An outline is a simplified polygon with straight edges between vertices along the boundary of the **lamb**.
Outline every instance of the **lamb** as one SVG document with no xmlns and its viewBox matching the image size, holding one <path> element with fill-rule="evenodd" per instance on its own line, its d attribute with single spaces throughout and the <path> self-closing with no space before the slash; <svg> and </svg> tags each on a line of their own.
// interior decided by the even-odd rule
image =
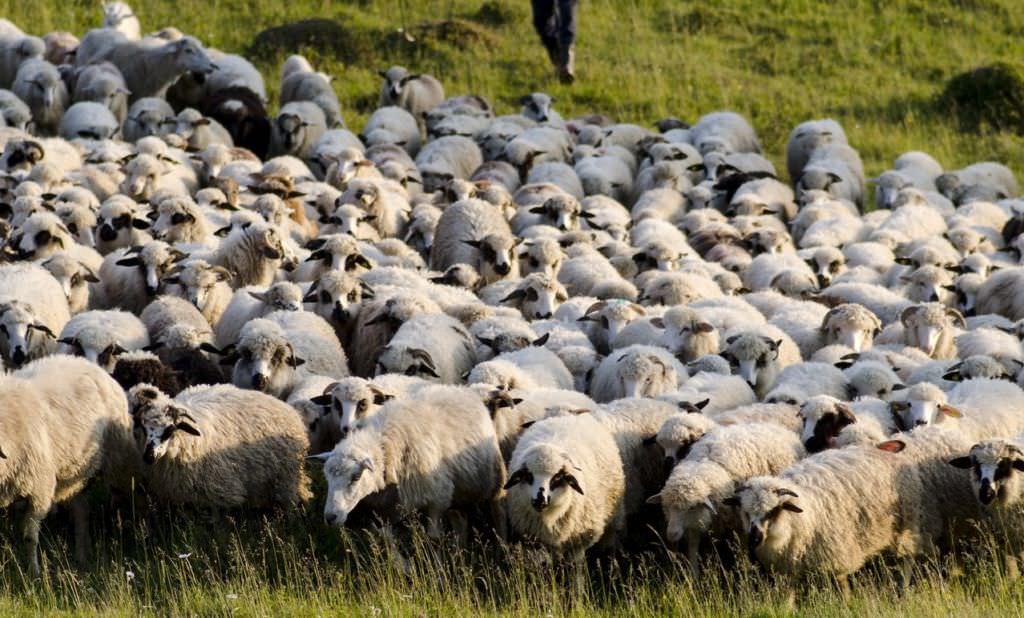
<svg viewBox="0 0 1024 618">
<path fill-rule="evenodd" d="M 349 375 L 346 356 L 331 326 L 322 318 L 310 312 L 276 311 L 247 323 L 241 330 L 237 344 L 225 350 L 226 356 L 223 362 L 234 362 L 232 383 L 241 388 L 252 388 L 285 400 L 292 390 L 304 378 L 310 375 L 321 375 L 339 379 Z"/>
<path fill-rule="evenodd" d="M 519 350 L 502 353 L 492 359 L 478 364 L 468 373 L 467 384 L 488 384 L 503 390 L 545 388 L 572 390 L 573 386 L 573 377 L 558 356 L 553 352 L 543 347 L 530 346 Z"/>
<path fill-rule="evenodd" d="M 424 314 L 414 316 L 400 326 L 378 358 L 376 374 L 397 373 L 432 378 L 444 384 L 456 384 L 462 381 L 462 376 L 471 370 L 476 361 L 474 343 L 472 337 L 462 324 L 447 315 L 439 314 Z"/>
<path fill-rule="evenodd" d="M 733 332 L 727 333 L 721 354 L 732 365 L 734 373 L 743 377 L 759 397 L 764 397 L 775 383 L 779 373 L 787 366 L 800 362 L 801 358 L 799 351 L 791 338 L 780 330 L 770 325 L 762 325 L 751 329 L 738 329 Z"/>
<path fill-rule="evenodd" d="M 399 66 L 393 66 L 388 69 L 379 73 L 383 80 L 380 92 L 378 107 L 393 105 L 404 109 L 420 122 L 427 112 L 445 100 L 444 89 L 440 82 L 430 74 L 413 74 L 403 67 Z"/>
<path fill-rule="evenodd" d="M 534 272 L 539 272 L 553 278 L 557 277 L 559 271 L 565 255 L 558 242 L 552 239 L 541 239 L 524 243 L 523 248 L 518 255 L 521 274 L 528 275 Z"/>
<path fill-rule="evenodd" d="M 322 110 L 327 128 L 345 127 L 337 95 L 330 83 L 330 77 L 322 73 L 310 71 L 299 71 L 282 78 L 280 92 L 280 104 L 284 106 L 292 102 L 311 102 Z"/>
<path fill-rule="evenodd" d="M 495 434 L 485 407 L 471 391 L 448 387 L 429 387 L 418 392 L 418 402 L 392 401 L 361 430 L 350 434 L 331 451 L 315 456 L 323 461 L 328 487 L 324 516 L 329 525 L 344 526 L 352 510 L 365 499 L 389 485 L 395 486 L 396 494 L 389 500 L 371 499 L 370 504 L 392 522 L 409 512 L 426 511 L 427 531 L 430 538 L 438 538 L 442 532 L 442 516 L 450 509 L 462 509 L 489 502 L 495 514 L 498 509 L 496 501 L 505 477 Z"/>
<path fill-rule="evenodd" d="M 509 469 L 511 473 L 505 487 L 511 524 L 518 533 L 537 540 L 554 553 L 581 560 L 586 550 L 597 544 L 613 545 L 617 535 L 626 528 L 624 507 L 625 483 L 622 461 L 613 436 L 593 415 L 583 414 L 544 420 L 533 425 L 523 433 L 511 458 Z"/>
<path fill-rule="evenodd" d="M 25 541 L 29 573 L 39 576 L 38 543 L 41 522 L 55 504 L 70 504 L 74 518 L 76 559 L 84 564 L 89 549 L 87 505 L 76 498 L 92 479 L 102 472 L 115 473 L 122 479 L 130 475 L 133 467 L 127 453 L 131 448 L 131 428 L 124 391 L 100 369 L 82 360 L 63 356 L 55 356 L 35 361 L 19 371 L 0 378 L 0 390 L 6 403 L 0 422 L 3 426 L 4 443 L 0 447 L 3 457 L 3 506 L 23 498 L 27 503 L 21 534 Z"/>
<path fill-rule="evenodd" d="M 253 223 L 231 232 L 226 239 L 222 240 L 218 248 L 209 258 L 210 264 L 221 267 L 234 275 L 230 280 L 230 286 L 235 289 L 246 286 L 267 286 L 272 283 L 277 272 L 286 257 L 285 248 L 280 232 L 274 226 L 264 223 Z"/>
<path fill-rule="evenodd" d="M 693 444 L 685 458 L 675 465 L 663 489 L 648 499 L 648 504 L 660 504 L 666 520 L 666 539 L 674 543 L 685 539 L 688 559 L 694 572 L 698 572 L 697 558 L 701 537 L 705 534 L 740 530 L 738 518 L 727 515 L 724 501 L 730 497 L 735 487 L 756 476 L 779 474 L 806 455 L 797 435 L 785 428 L 771 423 L 750 423 L 739 425 L 715 427 Z"/>
<path fill-rule="evenodd" d="M 981 190 L 987 202 L 1019 196 L 1019 189 L 1012 170 L 998 163 L 986 161 L 970 165 L 962 169 L 945 173 L 935 179 L 936 186 L 941 193 L 955 202 L 960 203 L 968 201 L 964 199 L 973 191 Z"/>
<path fill-rule="evenodd" d="M 836 306 L 829 310 L 822 321 L 820 329 L 822 337 L 822 345 L 840 344 L 848 347 L 857 353 L 870 348 L 874 337 L 881 332 L 881 321 L 869 310 L 863 306 L 855 303 L 845 303 Z"/>
<path fill-rule="evenodd" d="M 594 400 L 600 403 L 611 401 L 625 397 L 654 397 L 675 390 L 688 377 L 685 368 L 664 349 L 650 346 L 635 345 L 614 351 L 602 361 L 594 373 L 589 393 Z"/>
<path fill-rule="evenodd" d="M 70 318 L 69 306 L 61 286 L 51 274 L 41 267 L 30 263 L 17 263 L 0 266 L 0 309 L 0 331 L 3 335 L 1 351 L 5 360 L 16 368 L 29 361 L 52 353 L 56 346 L 56 338 Z"/>
<path fill-rule="evenodd" d="M 198 40 L 188 36 L 161 44 L 153 45 L 144 41 L 132 41 L 119 34 L 111 35 L 109 31 L 93 30 L 82 37 L 75 60 L 76 66 L 80 67 L 103 61 L 109 61 L 119 69 L 123 75 L 132 103 L 144 97 L 162 97 L 170 85 L 187 72 L 209 75 L 216 67 Z"/>
<path fill-rule="evenodd" d="M 431 268 L 442 271 L 457 263 L 463 263 L 474 267 L 488 284 L 504 278 L 518 278 L 518 262 L 512 254 L 514 240 L 508 224 L 497 207 L 481 200 L 468 199 L 456 202 L 444 210 L 434 232 L 434 241 L 431 251 Z"/>
<path fill-rule="evenodd" d="M 125 311 L 113 310 L 90 310 L 71 317 L 59 333 L 57 353 L 83 356 L 89 361 L 98 365 L 108 372 L 112 371 L 119 355 L 127 351 L 143 349 L 150 345 L 150 338 L 145 325 L 138 317 Z"/>
<path fill-rule="evenodd" d="M 148 488 L 158 499 L 173 504 L 187 504 L 209 509 L 294 507 L 311 499 L 310 484 L 301 464 L 309 446 L 305 428 L 294 410 L 284 403 L 262 393 L 242 390 L 230 385 L 201 386 L 189 388 L 172 398 L 148 384 L 139 384 L 127 393 L 135 429 L 136 444 L 145 465 L 144 474 Z"/>
<path fill-rule="evenodd" d="M 3 120 L 4 126 L 22 130 L 27 132 L 29 128 L 29 124 L 32 120 L 31 112 L 29 108 L 19 97 L 9 90 L 0 90 L 0 116 Z"/>
<path fill-rule="evenodd" d="M 352 431 L 364 427 L 372 417 L 376 415 L 388 401 L 407 398 L 420 388 L 431 384 L 431 382 L 415 377 L 396 374 L 384 374 L 371 381 L 356 377 L 347 377 L 329 384 L 311 401 L 320 406 L 330 433 L 334 438 L 328 450 Z"/>
<path fill-rule="evenodd" d="M 818 146 L 811 154 L 796 183 L 796 193 L 798 198 L 805 192 L 813 190 L 822 190 L 839 199 L 848 200 L 859 207 L 863 207 L 865 177 L 860 156 L 855 150 L 846 144 L 834 142 Z"/>
<path fill-rule="evenodd" d="M 35 130 L 39 135 L 57 135 L 61 120 L 69 103 L 69 95 L 56 67 L 42 59 L 29 59 L 21 63 L 11 89 L 30 109 Z"/>
<path fill-rule="evenodd" d="M 133 143 L 144 137 L 160 135 L 163 131 L 166 123 L 174 118 L 174 111 L 164 99 L 155 97 L 145 97 L 135 100 L 130 106 L 122 124 L 122 136 L 125 141 Z"/>
</svg>

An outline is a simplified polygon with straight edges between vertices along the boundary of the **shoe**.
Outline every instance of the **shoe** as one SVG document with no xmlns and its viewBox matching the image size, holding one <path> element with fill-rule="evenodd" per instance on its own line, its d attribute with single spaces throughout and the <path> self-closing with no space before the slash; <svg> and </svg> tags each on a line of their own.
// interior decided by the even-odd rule
<svg viewBox="0 0 1024 618">
<path fill-rule="evenodd" d="M 556 66 L 556 72 L 559 79 L 562 83 L 570 84 L 575 81 L 574 60 L 574 45 L 570 45 L 567 49 L 563 50 L 560 60 Z"/>
</svg>

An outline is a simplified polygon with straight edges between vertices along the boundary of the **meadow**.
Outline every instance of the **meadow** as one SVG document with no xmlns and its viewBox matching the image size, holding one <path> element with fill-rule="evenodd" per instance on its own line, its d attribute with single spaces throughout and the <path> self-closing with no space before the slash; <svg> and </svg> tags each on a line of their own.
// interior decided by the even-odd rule
<svg viewBox="0 0 1024 618">
<path fill-rule="evenodd" d="M 500 113 L 516 111 L 518 96 L 538 89 L 556 96 L 562 116 L 595 112 L 647 126 L 669 114 L 691 122 L 713 109 L 734 109 L 750 118 L 775 166 L 783 169 L 785 141 L 792 127 L 807 118 L 832 117 L 841 122 L 871 176 L 887 168 L 900 152 L 926 150 L 950 169 L 991 158 L 1024 172 L 1024 147 L 1013 122 L 981 121 L 955 106 L 943 94 L 951 78 L 975 68 L 1024 56 L 1024 15 L 1013 0 L 851 0 L 840 4 L 818 0 L 723 0 L 704 4 L 671 0 L 581 0 L 577 83 L 566 87 L 556 81 L 533 32 L 527 2 L 508 0 L 366 0 L 357 2 L 240 0 L 136 0 L 132 5 L 147 32 L 171 25 L 200 38 L 206 45 L 247 55 L 263 70 L 273 97 L 280 63 L 291 53 L 303 53 L 321 70 L 332 74 L 349 128 L 359 129 L 377 104 L 378 71 L 396 63 L 439 77 L 450 94 L 473 92 L 489 97 Z M 0 535 L 0 615 L 359 615 L 366 616 L 503 615 L 638 616 L 655 615 L 946 616 L 1024 615 L 1024 587 L 1003 578 L 983 547 L 945 563 L 920 564 L 911 589 L 902 594 L 884 567 L 856 577 L 851 598 L 845 599 L 825 581 L 804 590 L 796 605 L 744 560 L 729 570 L 712 561 L 701 578 L 691 578 L 683 560 L 654 543 L 643 552 L 601 557 L 577 569 L 539 567 L 523 549 L 482 538 L 465 549 L 429 542 L 417 531 L 399 536 L 400 553 L 360 530 L 339 532 L 322 524 L 322 485 L 317 499 L 298 515 L 235 513 L 209 521 L 204 514 L 151 507 L 112 509 L 102 491 L 93 491 L 93 565 L 85 571 L 71 565 L 70 526 L 61 514 L 47 520 L 43 533 L 44 578 L 35 582 L 22 571 L 11 534 Z M 33 34 L 64 29 L 79 34 L 100 23 L 99 2 L 0 0 L 0 14 Z M 1 530 L 14 530 L 13 518 Z"/>
</svg>

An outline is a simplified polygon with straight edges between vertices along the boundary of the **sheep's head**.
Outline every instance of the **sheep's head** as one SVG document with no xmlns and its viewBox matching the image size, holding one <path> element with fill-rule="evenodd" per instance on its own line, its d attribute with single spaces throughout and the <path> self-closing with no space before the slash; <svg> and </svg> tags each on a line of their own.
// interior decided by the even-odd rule
<svg viewBox="0 0 1024 618">
<path fill-rule="evenodd" d="M 908 431 L 920 427 L 941 423 L 948 417 L 957 418 L 962 416 L 960 411 L 947 403 L 946 394 L 936 385 L 926 382 L 921 382 L 908 388 L 899 400 L 890 401 L 890 410 L 897 425 L 902 431 Z"/>
<path fill-rule="evenodd" d="M 575 494 L 584 495 L 586 488 L 581 477 L 581 471 L 574 462 L 570 454 L 557 446 L 549 444 L 536 444 L 514 459 L 510 467 L 512 471 L 504 488 L 509 492 L 509 498 L 519 500 L 529 499 L 531 505 L 545 521 L 556 521 L 573 504 Z"/>
<path fill-rule="evenodd" d="M 434 236 L 436 227 L 441 215 L 440 210 L 432 206 L 421 205 L 414 208 L 404 240 L 407 244 L 422 255 L 428 255 L 434 243 Z"/>
<path fill-rule="evenodd" d="M 718 509 L 721 501 L 728 497 L 733 487 L 733 480 L 727 471 L 718 464 L 703 461 L 690 463 L 679 467 L 677 471 L 670 475 L 664 490 L 648 499 L 647 504 L 660 504 L 666 520 L 666 538 L 671 542 L 676 543 L 695 533 L 700 534 L 710 530 L 718 514 Z"/>
<path fill-rule="evenodd" d="M 55 214 L 48 212 L 37 212 L 29 217 L 11 241 L 12 245 L 16 248 L 21 259 L 31 259 L 36 260 L 46 258 L 61 250 L 73 248 L 74 244 L 70 232 Z"/>
<path fill-rule="evenodd" d="M 853 364 L 844 373 L 849 386 L 850 396 L 855 397 L 873 397 L 885 401 L 891 397 L 893 392 L 907 388 L 888 364 L 875 361 L 864 361 Z M 846 361 L 842 361 L 838 366 L 846 365 Z"/>
<path fill-rule="evenodd" d="M 318 460 L 324 462 L 323 472 L 327 483 L 327 492 L 324 511 L 325 522 L 330 525 L 341 527 L 345 525 L 349 515 L 362 500 L 369 495 L 384 488 L 385 480 L 384 460 L 378 436 L 371 436 L 364 432 L 354 432 L 338 444 L 333 451 L 310 456 L 310 460 Z"/>
<path fill-rule="evenodd" d="M 73 337 L 63 337 L 57 340 L 58 344 L 58 353 L 80 356 L 101 367 L 109 373 L 113 370 L 119 356 L 128 351 L 120 343 L 115 334 L 108 329 L 98 324 L 91 324 L 81 327 Z"/>
<path fill-rule="evenodd" d="M 396 103 L 399 99 L 405 84 L 410 80 L 420 76 L 409 72 L 406 68 L 399 66 L 392 66 L 386 70 L 377 72 L 384 81 L 382 88 L 382 93 L 386 95 L 387 99 L 390 103 Z"/>
<path fill-rule="evenodd" d="M 558 242 L 553 239 L 539 239 L 535 241 L 525 243 L 524 248 L 519 254 L 521 272 L 526 275 L 536 272 L 548 275 L 550 277 L 556 277 L 564 258 L 564 254 Z"/>
<path fill-rule="evenodd" d="M 217 65 L 213 63 L 198 40 L 192 37 L 186 36 L 167 44 L 171 52 L 175 65 L 194 74 L 209 74 L 217 69 Z"/>
<path fill-rule="evenodd" d="M 596 302 L 588 308 L 583 316 L 577 321 L 590 321 L 599 324 L 601 328 L 607 331 L 607 341 L 613 340 L 623 328 L 636 318 L 646 316 L 646 310 L 638 304 L 619 299 Z"/>
<path fill-rule="evenodd" d="M 302 302 L 316 303 L 317 313 L 323 316 L 329 315 L 331 320 L 338 324 L 346 324 L 352 316 L 356 307 L 365 299 L 373 299 L 373 290 L 365 283 L 353 276 L 341 271 L 330 270 L 323 273 L 319 279 L 311 285 Z"/>
<path fill-rule="evenodd" d="M 242 329 L 237 344 L 229 348 L 222 362 L 228 363 L 234 362 L 232 382 L 240 388 L 251 388 L 279 398 L 293 382 L 296 368 L 304 364 L 305 360 L 296 356 L 293 348 L 279 325 L 274 322 L 262 318 L 249 321 Z"/>
<path fill-rule="evenodd" d="M 369 260 L 361 254 L 358 242 L 351 236 L 340 234 L 332 234 L 322 236 L 307 243 L 306 247 L 313 251 L 305 261 L 310 262 L 321 261 L 328 269 L 356 274 L 362 269 L 369 270 L 372 266 Z"/>
<path fill-rule="evenodd" d="M 906 285 L 906 295 L 909 300 L 916 302 L 945 302 L 949 293 L 947 286 L 951 285 L 954 277 L 947 269 L 931 265 L 925 265 L 902 277 L 901 281 Z"/>
<path fill-rule="evenodd" d="M 692 361 L 707 354 L 713 354 L 719 350 L 719 332 L 712 324 L 706 321 L 695 311 L 687 307 L 676 306 L 666 311 L 662 317 L 651 319 L 652 325 L 665 329 L 661 339 L 668 350 L 685 362 Z"/>
<path fill-rule="evenodd" d="M 881 331 L 881 321 L 869 310 L 861 305 L 852 303 L 839 305 L 829 310 L 823 318 L 820 330 L 826 344 L 840 344 L 848 347 L 858 353 L 871 347 L 874 339 Z"/>
<path fill-rule="evenodd" d="M 142 452 L 144 464 L 153 464 L 166 455 L 178 439 L 191 439 L 180 436 L 201 437 L 200 424 L 185 407 L 175 403 L 172 399 L 152 385 L 143 383 L 132 387 L 128 393 L 129 406 L 133 420 L 133 432 L 139 448 Z"/>
<path fill-rule="evenodd" d="M 511 303 L 517 306 L 527 320 L 551 318 L 560 304 L 568 299 L 568 295 L 564 288 L 556 279 L 535 273 L 524 278 L 513 292 L 500 301 L 504 303 Z"/>
<path fill-rule="evenodd" d="M 297 114 L 288 112 L 282 112 L 275 118 L 273 127 L 275 132 L 277 133 L 286 152 L 295 152 L 304 141 L 307 129 L 310 123 Z"/>
<path fill-rule="evenodd" d="M 955 306 L 966 317 L 976 316 L 976 309 L 977 295 L 979 290 L 986 280 L 986 275 L 975 272 L 967 272 L 956 277 L 951 285 L 944 286 L 947 291 L 955 295 Z"/>
<path fill-rule="evenodd" d="M 142 277 L 147 295 L 153 298 L 161 291 L 166 275 L 181 261 L 188 256 L 161 241 L 151 241 L 145 245 L 130 247 L 124 251 L 124 256 L 115 262 L 116 266 L 138 268 Z M 172 277 L 172 282 L 176 281 Z"/>
<path fill-rule="evenodd" d="M 693 445 L 709 431 L 715 427 L 716 423 L 709 417 L 704 415 L 702 411 L 710 401 L 706 399 L 696 403 L 680 402 L 679 407 L 680 413 L 670 417 L 664 422 L 656 435 L 652 438 L 646 438 L 648 442 L 652 441 L 661 447 L 665 454 L 665 469 L 670 470 L 688 455 Z"/>
<path fill-rule="evenodd" d="M 823 288 L 831 284 L 834 279 L 845 270 L 846 260 L 842 252 L 833 247 L 822 247 L 815 250 L 806 260 L 808 265 L 814 273 L 817 279 L 818 287 Z"/>
<path fill-rule="evenodd" d="M 743 333 L 728 337 L 724 348 L 721 354 L 731 365 L 734 373 L 742 377 L 754 390 L 758 392 L 758 384 L 765 388 L 775 379 L 771 368 L 776 367 L 782 341 L 751 333 Z"/>
<path fill-rule="evenodd" d="M 635 349 L 627 351 L 618 355 L 618 374 L 621 381 L 624 394 L 626 398 L 651 397 L 656 397 L 667 391 L 674 390 L 678 379 L 675 368 L 657 355 L 648 351 Z"/>
<path fill-rule="evenodd" d="M 979 502 L 986 508 L 1006 508 L 1020 501 L 1021 485 L 1021 473 L 1024 469 L 1024 455 L 1019 444 L 1003 439 L 984 440 L 973 446 L 968 455 L 952 459 L 949 463 L 955 467 L 972 470 L 971 481 Z"/>
<path fill-rule="evenodd" d="M 375 375 L 381 375 L 385 373 L 397 373 L 409 376 L 416 376 L 435 381 L 440 379 L 436 363 L 430 353 L 424 349 L 389 345 L 384 348 L 378 359 Z"/>
<path fill-rule="evenodd" d="M 29 360 L 32 342 L 39 338 L 56 339 L 56 335 L 38 317 L 33 307 L 28 303 L 17 300 L 8 300 L 0 305 L 0 333 L 7 342 L 8 354 L 8 360 L 12 366 L 19 367 Z"/>
<path fill-rule="evenodd" d="M 907 344 L 921 349 L 930 356 L 934 356 L 940 349 L 940 343 L 952 337 L 956 327 L 964 328 L 966 324 L 964 317 L 958 310 L 947 307 L 939 303 L 925 303 L 904 309 L 900 314 L 900 318 L 905 330 L 905 339 Z"/>
<path fill-rule="evenodd" d="M 196 229 L 204 219 L 197 205 L 190 198 L 171 198 L 161 202 L 155 212 L 156 218 L 152 226 L 153 235 L 167 243 L 186 242 L 201 240 L 201 236 Z"/>
<path fill-rule="evenodd" d="M 332 416 L 336 417 L 340 428 L 342 438 L 361 426 L 379 410 L 382 405 L 394 397 L 372 382 L 361 378 L 349 377 L 332 384 L 325 391 L 321 398 L 315 398 L 314 402 L 320 403 L 330 410 Z"/>
<path fill-rule="evenodd" d="M 518 241 L 509 236 L 501 234 L 490 234 L 479 240 L 463 240 L 462 242 L 477 249 L 479 254 L 478 270 L 485 281 L 492 282 L 508 278 L 514 278 L 518 276 L 519 270 L 518 262 L 515 255 L 515 248 Z"/>
<path fill-rule="evenodd" d="M 769 284 L 770 288 L 786 296 L 793 298 L 807 298 L 819 291 L 815 278 L 809 273 L 792 269 L 782 271 L 773 277 Z"/>
<path fill-rule="evenodd" d="M 552 106 L 556 102 L 555 98 L 545 93 L 536 92 L 520 97 L 518 103 L 523 106 L 521 113 L 524 117 L 539 123 L 543 123 L 547 122 L 551 119 L 553 111 Z"/>
<path fill-rule="evenodd" d="M 265 292 L 250 292 L 250 296 L 264 305 L 266 312 L 277 311 L 299 311 L 303 309 L 302 305 L 304 301 L 301 288 L 292 282 L 278 282 L 269 287 Z"/>
<path fill-rule="evenodd" d="M 344 204 L 337 207 L 332 215 L 322 220 L 333 225 L 336 232 L 342 234 L 348 235 L 358 239 L 362 236 L 362 226 L 371 224 L 376 219 L 375 215 L 367 214 L 365 211 L 353 204 Z"/>
<path fill-rule="evenodd" d="M 476 290 L 482 282 L 480 275 L 472 266 L 462 263 L 457 263 L 447 268 L 441 276 L 431 278 L 430 281 L 435 284 L 450 285 L 464 288 L 470 290 Z"/>
<path fill-rule="evenodd" d="M 540 223 L 552 226 L 562 231 L 571 231 L 579 228 L 582 209 L 580 203 L 572 196 L 565 193 L 548 198 L 543 204 L 530 208 L 529 212 L 541 216 Z"/>
<path fill-rule="evenodd" d="M 67 299 L 71 302 L 76 292 L 88 294 L 88 283 L 96 283 L 100 280 L 88 267 L 66 254 L 57 254 L 41 264 L 61 285 Z"/>
<path fill-rule="evenodd" d="M 40 142 L 28 139 L 12 139 L 6 143 L 2 156 L 0 160 L 8 173 L 19 171 L 27 172 L 37 163 L 43 160 L 45 154 L 45 150 Z"/>
<path fill-rule="evenodd" d="M 747 532 L 748 549 L 754 555 L 762 545 L 785 546 L 792 533 L 790 518 L 803 513 L 796 488 L 785 480 L 769 477 L 755 477 L 738 489 L 735 495 L 723 501 L 728 505 L 738 507 L 741 520 Z"/>
<path fill-rule="evenodd" d="M 943 376 L 943 380 L 959 382 L 967 379 L 978 378 L 1003 379 L 1013 381 L 1014 377 L 1013 373 L 1008 371 L 1006 365 L 989 356 L 983 355 L 972 355 L 950 366 Z"/>
<path fill-rule="evenodd" d="M 218 286 L 228 286 L 233 277 L 230 271 L 218 266 L 213 266 L 202 260 L 193 260 L 186 263 L 176 275 L 167 276 L 162 279 L 163 284 L 175 284 L 181 286 L 182 296 L 202 312 L 207 309 L 209 304 L 217 297 L 215 290 Z"/>
<path fill-rule="evenodd" d="M 814 453 L 833 447 L 841 429 L 856 422 L 856 417 L 853 411 L 847 405 L 832 397 L 822 395 L 810 398 L 800 407 L 799 414 L 803 424 L 801 438 L 808 452 Z"/>
<path fill-rule="evenodd" d="M 678 263 L 682 256 L 678 249 L 672 246 L 668 242 L 660 240 L 650 240 L 638 252 L 633 255 L 633 260 L 640 272 L 651 270 L 670 271 L 676 270 Z"/>
</svg>

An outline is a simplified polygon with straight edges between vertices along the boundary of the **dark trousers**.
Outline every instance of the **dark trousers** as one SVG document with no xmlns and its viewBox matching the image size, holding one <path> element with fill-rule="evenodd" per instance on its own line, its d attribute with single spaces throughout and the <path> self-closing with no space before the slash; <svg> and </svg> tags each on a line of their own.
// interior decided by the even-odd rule
<svg viewBox="0 0 1024 618">
<path fill-rule="evenodd" d="M 576 16 L 577 0 L 531 0 L 534 26 L 544 45 L 552 56 L 557 56 L 560 50 L 568 49 L 575 41 L 577 22 Z"/>
</svg>

